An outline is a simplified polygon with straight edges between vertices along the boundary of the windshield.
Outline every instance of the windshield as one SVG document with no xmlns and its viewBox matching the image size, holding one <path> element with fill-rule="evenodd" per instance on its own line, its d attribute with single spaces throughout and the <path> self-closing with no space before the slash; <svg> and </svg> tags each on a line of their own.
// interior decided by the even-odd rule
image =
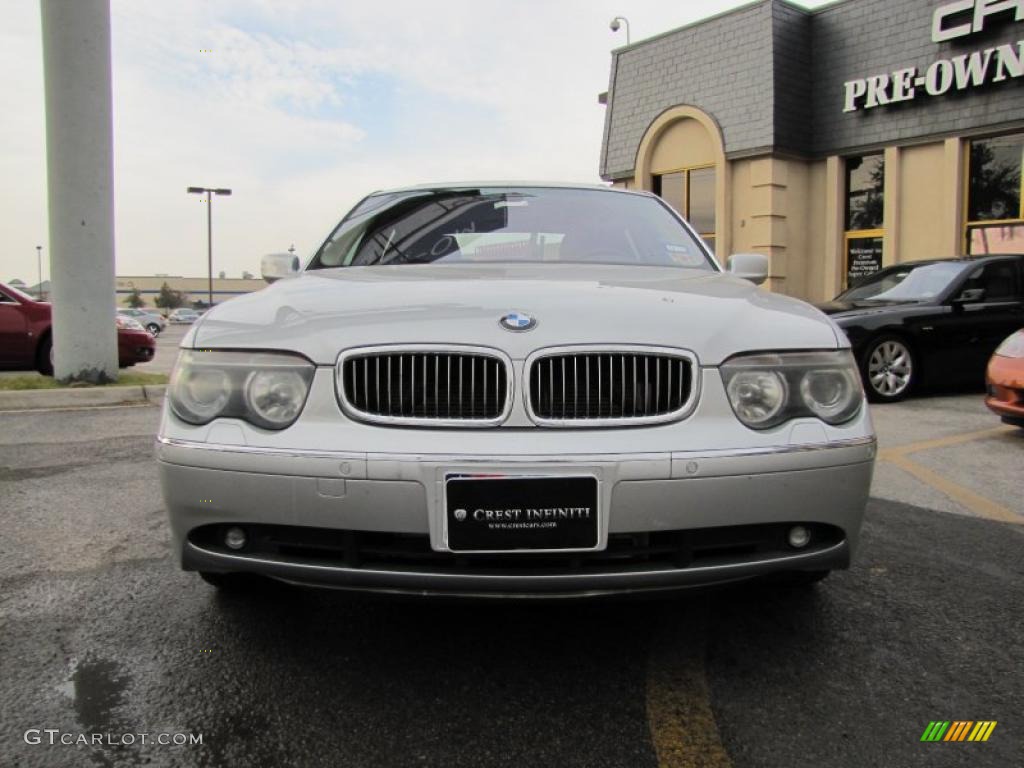
<svg viewBox="0 0 1024 768">
<path fill-rule="evenodd" d="M 593 190 L 545 188 L 511 188 L 422 191 L 369 196 L 335 230 L 310 263 L 308 269 L 435 263 L 598 263 L 669 266 L 714 270 L 713 263 L 691 234 L 659 200 L 650 197 Z"/>
<path fill-rule="evenodd" d="M 40 300 L 13 286 L 5 285 L 5 290 L 11 295 L 26 300 L 35 302 Z"/>
<path fill-rule="evenodd" d="M 916 265 L 910 264 L 893 269 L 880 272 L 867 278 L 837 298 L 845 300 L 902 301 L 927 300 L 934 298 L 944 292 L 948 287 L 963 271 L 965 263 L 951 261 Z"/>
</svg>

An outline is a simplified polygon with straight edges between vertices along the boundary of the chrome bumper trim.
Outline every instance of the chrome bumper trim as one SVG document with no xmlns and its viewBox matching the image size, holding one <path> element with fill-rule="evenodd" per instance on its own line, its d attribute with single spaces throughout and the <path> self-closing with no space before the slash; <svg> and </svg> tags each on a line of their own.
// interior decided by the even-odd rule
<svg viewBox="0 0 1024 768">
<path fill-rule="evenodd" d="M 844 567 L 850 557 L 848 543 L 844 540 L 826 549 L 815 552 L 739 563 L 731 563 L 666 570 L 642 570 L 612 573 L 560 574 L 556 575 L 482 574 L 352 568 L 285 561 L 276 559 L 248 557 L 211 551 L 186 541 L 182 564 L 189 570 L 218 570 L 251 572 L 298 584 L 341 588 L 360 591 L 382 591 L 409 594 L 460 594 L 487 597 L 508 597 L 526 593 L 533 597 L 584 596 L 675 589 L 727 582 L 785 571 Z"/>
<path fill-rule="evenodd" d="M 164 446 L 181 449 L 238 454 L 267 456 L 287 458 L 297 458 L 337 460 L 362 460 L 366 458 L 366 453 L 346 451 L 326 451 L 314 449 L 284 448 L 209 443 L 158 436 L 156 440 L 157 447 Z"/>
<path fill-rule="evenodd" d="M 654 456 L 651 452 L 595 454 L 481 455 L 417 453 L 364 453 L 344 451 L 215 444 L 159 436 L 156 444 L 174 448 L 223 453 L 296 458 L 338 460 L 377 460 L 418 462 L 423 461 L 464 464 L 469 463 L 528 463 L 532 464 L 548 462 L 598 462 L 622 460 L 641 460 L 646 456 Z M 872 458 L 877 447 L 877 439 L 872 435 L 823 443 L 727 449 L 696 449 L 670 452 L 673 459 L 705 459 L 803 453 L 815 451 L 864 447 L 872 447 Z"/>
</svg>

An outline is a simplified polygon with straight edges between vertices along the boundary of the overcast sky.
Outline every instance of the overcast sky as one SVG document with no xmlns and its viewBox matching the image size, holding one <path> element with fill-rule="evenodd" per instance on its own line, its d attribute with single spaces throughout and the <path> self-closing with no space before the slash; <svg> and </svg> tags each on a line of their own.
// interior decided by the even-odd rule
<svg viewBox="0 0 1024 768">
<path fill-rule="evenodd" d="M 205 209 L 198 196 L 185 194 L 187 185 L 232 187 L 235 195 L 214 201 L 214 271 L 258 273 L 260 255 L 294 246 L 303 257 L 312 252 L 348 207 L 369 191 L 410 183 L 472 179 L 538 179 L 596 182 L 604 111 L 596 96 L 607 88 L 611 48 L 626 43 L 623 29 L 614 35 L 607 26 L 615 14 L 629 18 L 633 42 L 745 3 L 723 0 L 259 0 L 112 0 L 117 275 L 204 275 L 206 271 Z M 48 278 L 43 84 L 39 8 L 33 0 L 0 0 L 0 279 L 36 283 L 36 245 L 44 245 L 44 279 Z"/>
</svg>

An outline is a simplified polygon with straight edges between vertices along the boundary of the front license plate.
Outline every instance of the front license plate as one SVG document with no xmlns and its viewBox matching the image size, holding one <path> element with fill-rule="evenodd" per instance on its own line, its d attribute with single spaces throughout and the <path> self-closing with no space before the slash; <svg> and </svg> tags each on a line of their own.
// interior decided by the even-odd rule
<svg viewBox="0 0 1024 768">
<path fill-rule="evenodd" d="M 452 474 L 445 477 L 445 498 L 448 548 L 453 551 L 484 551 L 594 549 L 598 542 L 598 480 L 592 476 L 491 476 Z"/>
</svg>

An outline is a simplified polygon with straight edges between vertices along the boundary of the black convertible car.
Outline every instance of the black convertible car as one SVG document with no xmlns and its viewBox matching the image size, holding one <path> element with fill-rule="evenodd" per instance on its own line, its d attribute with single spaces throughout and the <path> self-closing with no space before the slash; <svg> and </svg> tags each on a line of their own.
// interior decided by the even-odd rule
<svg viewBox="0 0 1024 768">
<path fill-rule="evenodd" d="M 983 384 L 986 362 L 1003 339 L 1024 326 L 1024 255 L 1002 255 L 910 262 L 888 267 L 866 278 L 819 308 L 828 314 L 848 335 L 859 364 L 868 395 L 874 401 L 895 401 L 931 381 L 946 385 Z"/>
</svg>

